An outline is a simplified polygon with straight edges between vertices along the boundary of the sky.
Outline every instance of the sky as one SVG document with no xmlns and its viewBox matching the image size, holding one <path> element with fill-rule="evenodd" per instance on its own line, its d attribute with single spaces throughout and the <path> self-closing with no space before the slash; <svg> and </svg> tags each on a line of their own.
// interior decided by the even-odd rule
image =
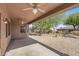
<svg viewBox="0 0 79 59">
<path fill-rule="evenodd" d="M 76 12 L 79 12 L 79 7 L 75 7 L 77 8 L 74 8 L 65 12 L 66 15 L 72 14 Z"/>
<path fill-rule="evenodd" d="M 75 12 L 79 12 L 79 7 L 77 7 L 72 9 L 71 9 L 65 12 L 65 15 L 69 15 L 75 13 Z M 60 24 L 56 27 L 59 28 L 64 27 L 66 26 L 62 24 L 64 23 Z"/>
</svg>

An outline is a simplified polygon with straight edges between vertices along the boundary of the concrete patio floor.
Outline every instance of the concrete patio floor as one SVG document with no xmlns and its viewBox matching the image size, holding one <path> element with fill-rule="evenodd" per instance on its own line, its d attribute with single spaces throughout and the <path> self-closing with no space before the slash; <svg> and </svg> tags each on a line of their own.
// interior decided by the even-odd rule
<svg viewBox="0 0 79 59">
<path fill-rule="evenodd" d="M 30 45 L 18 48 L 11 50 L 8 52 L 6 52 L 5 56 L 59 56 L 59 55 L 45 47 L 37 43 Z"/>
<path fill-rule="evenodd" d="M 67 54 L 63 53 L 60 52 L 44 44 L 29 37 L 25 38 L 15 39 L 11 40 L 11 41 L 6 51 L 5 56 L 67 56 Z"/>
</svg>

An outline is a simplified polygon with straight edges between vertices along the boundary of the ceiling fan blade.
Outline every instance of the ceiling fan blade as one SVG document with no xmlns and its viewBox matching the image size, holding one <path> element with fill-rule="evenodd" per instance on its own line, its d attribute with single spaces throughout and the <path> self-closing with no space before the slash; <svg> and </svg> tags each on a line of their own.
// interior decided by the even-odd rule
<svg viewBox="0 0 79 59">
<path fill-rule="evenodd" d="M 32 3 L 29 4 L 32 6 L 34 6 L 34 4 Z"/>
<path fill-rule="evenodd" d="M 33 8 L 25 8 L 27 9 L 22 9 L 25 11 L 32 9 Z"/>
<path fill-rule="evenodd" d="M 47 5 L 47 3 L 43 4 L 44 3 L 41 3 L 37 5 L 37 7 L 41 7 Z"/>
<path fill-rule="evenodd" d="M 39 11 L 43 13 L 45 13 L 45 11 L 39 8 L 38 9 Z"/>
</svg>

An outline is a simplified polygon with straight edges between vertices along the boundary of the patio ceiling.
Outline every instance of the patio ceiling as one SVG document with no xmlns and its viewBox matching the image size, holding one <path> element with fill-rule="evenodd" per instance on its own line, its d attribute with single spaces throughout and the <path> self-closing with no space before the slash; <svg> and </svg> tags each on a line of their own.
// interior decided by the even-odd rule
<svg viewBox="0 0 79 59">
<path fill-rule="evenodd" d="M 72 5 L 74 4 L 64 3 L 39 3 L 38 7 L 39 5 L 39 9 L 40 8 L 46 11 L 45 12 L 45 13 L 38 12 L 35 16 L 32 11 L 33 10 L 23 11 L 24 7 L 25 8 L 33 7 L 28 3 L 8 3 L 10 4 L 5 4 L 7 8 L 8 13 L 10 17 L 12 20 L 17 19 L 17 20 L 22 19 L 27 23 L 31 23 L 39 19 L 46 17 L 59 11 L 63 9 L 71 6 Z"/>
</svg>

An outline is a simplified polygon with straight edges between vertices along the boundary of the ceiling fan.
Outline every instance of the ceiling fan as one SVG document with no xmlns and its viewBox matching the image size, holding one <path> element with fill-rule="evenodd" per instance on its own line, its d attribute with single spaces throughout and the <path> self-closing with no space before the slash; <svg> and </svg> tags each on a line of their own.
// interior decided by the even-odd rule
<svg viewBox="0 0 79 59">
<path fill-rule="evenodd" d="M 25 11 L 30 10 L 32 10 L 35 16 L 36 13 L 37 15 L 38 10 L 39 11 L 43 13 L 44 13 L 46 12 L 38 7 L 38 3 L 31 3 L 29 4 L 33 7 L 29 8 L 22 9 Z"/>
</svg>

